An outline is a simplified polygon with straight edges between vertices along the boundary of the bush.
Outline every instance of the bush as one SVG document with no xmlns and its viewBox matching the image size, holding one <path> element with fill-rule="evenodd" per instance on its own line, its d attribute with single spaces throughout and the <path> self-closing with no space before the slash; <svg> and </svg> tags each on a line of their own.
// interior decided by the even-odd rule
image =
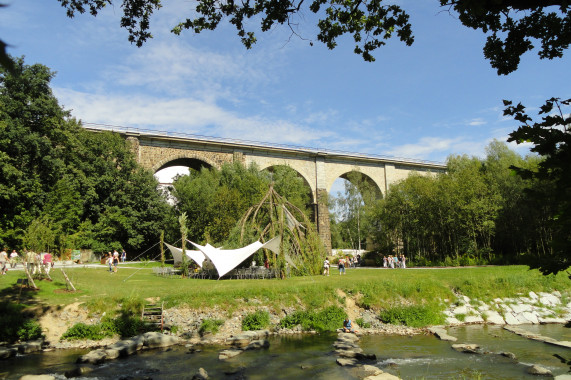
<svg viewBox="0 0 571 380">
<path fill-rule="evenodd" d="M 243 318 L 242 323 L 242 330 L 245 331 L 260 330 L 265 328 L 269 326 L 270 322 L 270 317 L 268 311 L 259 310 L 255 312 L 248 314 Z"/>
<path fill-rule="evenodd" d="M 224 324 L 224 320 L 214 319 L 204 319 L 201 324 L 200 329 L 199 327 L 199 332 L 201 336 L 207 334 L 205 333 L 210 333 L 215 334 L 219 331 L 219 327 L 223 325 Z"/>
<path fill-rule="evenodd" d="M 3 301 L 0 305 L 0 341 L 12 343 L 16 342 L 18 340 L 22 341 L 38 339 L 42 338 L 44 336 L 40 325 L 37 321 L 22 316 L 22 312 L 25 306 Z"/>
<path fill-rule="evenodd" d="M 38 321 L 32 320 L 28 320 L 23 323 L 22 327 L 19 328 L 17 332 L 19 340 L 21 341 L 34 340 L 39 339 L 44 337 L 41 326 Z"/>
<path fill-rule="evenodd" d="M 294 312 L 281 320 L 279 326 L 283 328 L 292 328 L 300 324 L 304 330 L 314 330 L 319 332 L 334 331 L 342 326 L 346 315 L 342 308 L 335 306 L 331 306 L 318 312 L 302 311 Z"/>
<path fill-rule="evenodd" d="M 436 308 L 424 305 L 421 306 L 417 305 L 411 306 L 399 306 L 384 310 L 380 314 L 380 319 L 385 323 L 404 325 L 412 327 L 422 327 L 430 325 L 436 325 L 444 323 L 444 316 Z"/>
<path fill-rule="evenodd" d="M 106 329 L 102 328 L 101 324 L 89 325 L 82 323 L 77 323 L 70 328 L 62 335 L 61 340 L 100 340 L 104 338 L 113 336 L 115 333 Z"/>
<path fill-rule="evenodd" d="M 369 328 L 371 327 L 371 323 L 367 322 L 364 321 L 363 318 L 357 318 L 355 322 L 356 322 L 357 325 L 363 328 Z"/>
</svg>

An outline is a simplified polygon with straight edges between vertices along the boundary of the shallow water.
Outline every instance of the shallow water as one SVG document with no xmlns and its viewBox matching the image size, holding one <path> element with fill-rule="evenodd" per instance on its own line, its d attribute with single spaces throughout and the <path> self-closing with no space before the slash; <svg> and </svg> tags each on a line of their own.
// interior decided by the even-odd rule
<svg viewBox="0 0 571 380">
<path fill-rule="evenodd" d="M 521 363 L 538 364 L 551 370 L 555 375 L 567 373 L 570 369 L 569 365 L 561 362 L 554 354 L 559 355 L 567 360 L 571 360 L 571 350 L 566 349 L 523 338 L 496 326 L 466 326 L 449 329 L 449 333 L 458 338 L 458 343 L 477 343 L 489 354 L 480 355 L 460 353 L 451 348 L 451 343 L 441 341 L 430 335 L 408 337 L 400 336 L 362 336 L 360 344 L 365 353 L 375 353 L 378 359 L 370 363 L 385 371 L 406 379 L 537 379 L 525 372 L 526 366 L 496 353 L 503 351 L 513 352 Z M 224 361 L 218 360 L 218 353 L 223 347 L 204 347 L 203 351 L 191 354 L 183 347 L 143 352 L 125 359 L 119 359 L 95 367 L 88 377 L 92 379 L 148 378 L 157 379 L 190 379 L 202 366 L 212 379 L 295 379 L 300 378 L 323 379 L 356 379 L 357 375 L 354 369 L 337 366 L 332 346 L 337 334 L 312 335 L 275 337 L 270 338 L 270 349 L 246 352 L 234 358 Z M 18 357 L 0 363 L 0 378 L 17 379 L 25 374 L 50 373 L 63 380 L 65 371 L 75 367 L 75 359 L 86 351 L 61 350 Z M 522 326 L 540 334 L 565 340 L 569 330 L 560 325 Z"/>
</svg>

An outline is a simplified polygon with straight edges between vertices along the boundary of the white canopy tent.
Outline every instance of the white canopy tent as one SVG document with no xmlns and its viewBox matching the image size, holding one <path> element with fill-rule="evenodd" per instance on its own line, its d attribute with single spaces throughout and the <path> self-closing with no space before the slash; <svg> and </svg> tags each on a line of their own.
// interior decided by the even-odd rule
<svg viewBox="0 0 571 380">
<path fill-rule="evenodd" d="M 194 261 L 202 268 L 204 260 L 206 259 L 205 255 L 199 250 L 185 250 L 186 256 Z M 165 244 L 169 249 L 174 258 L 174 262 L 175 266 L 180 263 L 182 263 L 182 249 L 173 246 L 166 243 Z"/>
<path fill-rule="evenodd" d="M 229 272 L 258 250 L 262 248 L 266 248 L 279 255 L 280 237 L 278 236 L 264 243 L 257 241 L 245 247 L 232 250 L 226 250 L 218 249 L 208 244 L 204 247 L 193 242 L 190 242 L 203 253 L 214 265 L 219 275 L 219 278 L 223 276 Z"/>
</svg>

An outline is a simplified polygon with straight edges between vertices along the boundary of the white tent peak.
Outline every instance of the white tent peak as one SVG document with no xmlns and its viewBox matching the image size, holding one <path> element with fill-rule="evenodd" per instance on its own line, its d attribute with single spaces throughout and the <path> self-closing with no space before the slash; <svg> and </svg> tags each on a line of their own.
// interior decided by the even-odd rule
<svg viewBox="0 0 571 380">
<path fill-rule="evenodd" d="M 279 253 L 280 237 L 278 236 L 265 243 L 257 241 L 247 246 L 238 249 L 228 250 L 217 249 L 209 244 L 202 246 L 193 242 L 190 242 L 205 255 L 214 265 L 219 275 L 219 278 L 226 274 L 236 267 L 246 259 L 257 251 L 262 248 L 266 248 L 277 254 Z"/>
</svg>

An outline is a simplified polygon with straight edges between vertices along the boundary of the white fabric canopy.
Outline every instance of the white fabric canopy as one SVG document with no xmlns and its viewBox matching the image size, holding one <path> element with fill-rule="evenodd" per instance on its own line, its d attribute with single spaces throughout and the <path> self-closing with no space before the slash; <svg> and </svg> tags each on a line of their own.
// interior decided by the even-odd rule
<svg viewBox="0 0 571 380">
<path fill-rule="evenodd" d="M 185 250 L 186 256 L 194 261 L 202 268 L 203 263 L 206 258 L 204 254 L 199 250 Z M 175 265 L 182 262 L 182 249 L 173 246 L 166 243 L 165 244 L 168 248 L 173 256 Z"/>
<path fill-rule="evenodd" d="M 192 242 L 191 243 L 203 253 L 213 264 L 217 270 L 220 278 L 229 272 L 258 250 L 262 248 L 266 248 L 272 250 L 276 255 L 279 251 L 279 237 L 276 237 L 265 243 L 262 243 L 258 241 L 242 248 L 231 250 L 227 250 L 217 249 L 210 245 L 202 246 Z"/>
</svg>

